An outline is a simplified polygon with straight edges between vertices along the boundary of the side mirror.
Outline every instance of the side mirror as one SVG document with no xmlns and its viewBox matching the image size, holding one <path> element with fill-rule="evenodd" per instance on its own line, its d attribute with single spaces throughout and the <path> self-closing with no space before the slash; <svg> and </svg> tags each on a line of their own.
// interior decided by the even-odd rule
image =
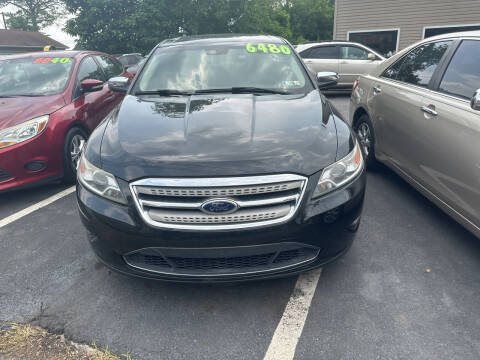
<svg viewBox="0 0 480 360">
<path fill-rule="evenodd" d="M 472 98 L 471 99 L 470 105 L 472 109 L 476 110 L 480 110 L 480 89 L 477 89 Z"/>
<path fill-rule="evenodd" d="M 139 64 L 128 67 L 125 71 L 127 73 L 133 75 L 133 77 L 135 76 L 138 70 L 138 65 Z"/>
<path fill-rule="evenodd" d="M 334 72 L 318 72 L 316 77 L 317 81 L 317 83 L 320 89 L 327 89 L 337 85 L 339 78 L 338 74 Z"/>
<path fill-rule="evenodd" d="M 103 88 L 104 83 L 101 81 L 93 79 L 86 79 L 81 82 L 81 86 L 80 87 L 82 92 L 85 93 L 94 92 L 102 90 Z"/>
<path fill-rule="evenodd" d="M 369 52 L 367 56 L 368 60 L 373 61 L 375 61 L 377 59 L 376 55 L 370 52 Z"/>
<path fill-rule="evenodd" d="M 129 78 L 120 76 L 121 77 L 114 77 L 109 79 L 108 82 L 109 89 L 113 91 L 121 92 L 126 93 L 130 84 L 130 80 Z"/>
</svg>

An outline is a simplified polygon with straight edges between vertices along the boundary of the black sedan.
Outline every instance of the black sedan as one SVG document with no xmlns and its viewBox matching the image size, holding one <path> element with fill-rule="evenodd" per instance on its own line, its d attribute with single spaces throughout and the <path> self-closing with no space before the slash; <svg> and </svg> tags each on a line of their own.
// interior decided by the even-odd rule
<svg viewBox="0 0 480 360">
<path fill-rule="evenodd" d="M 78 169 L 77 199 L 81 218 L 87 230 L 89 242 L 100 259 L 114 270 L 142 277 L 179 281 L 228 281 L 280 277 L 316 268 L 336 259 L 348 250 L 360 223 L 366 180 L 363 157 L 355 135 L 318 89 L 336 84 L 336 73 L 320 73 L 314 79 L 289 43 L 282 38 L 267 36 L 212 36 L 176 39 L 159 43 L 130 86 L 123 78 L 110 79 L 111 90 L 128 92 L 123 101 L 92 134 L 84 151 Z"/>
</svg>

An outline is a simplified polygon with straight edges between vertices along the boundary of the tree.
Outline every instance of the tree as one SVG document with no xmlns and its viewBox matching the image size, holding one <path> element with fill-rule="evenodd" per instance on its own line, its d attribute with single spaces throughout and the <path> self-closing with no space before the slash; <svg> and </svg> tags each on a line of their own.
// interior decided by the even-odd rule
<svg viewBox="0 0 480 360">
<path fill-rule="evenodd" d="M 38 31 L 47 26 L 55 22 L 59 16 L 63 15 L 64 11 L 62 0 L 0 0 L 0 7 L 10 5 L 16 8 L 17 11 L 12 13 L 6 13 L 7 18 L 6 22 L 7 27 L 11 29 L 15 29 L 33 31 Z"/>
<path fill-rule="evenodd" d="M 268 34 L 280 36 L 290 40 L 292 33 L 290 27 L 290 17 L 284 6 L 282 1 L 272 0 L 248 0 L 241 3 L 241 8 L 240 15 L 236 22 L 231 26 L 231 32 L 238 33 L 247 33 Z M 235 4 L 237 1 L 233 1 Z"/>
<path fill-rule="evenodd" d="M 65 0 L 68 12 L 78 15 L 67 22 L 66 30 L 70 34 L 79 38 L 77 47 L 114 53 L 135 52 L 139 51 L 145 53 L 163 39 L 185 35 L 240 32 L 241 33 L 268 33 L 290 37 L 288 14 L 278 0 L 114 0 Z"/>
<path fill-rule="evenodd" d="M 70 34 L 78 37 L 76 48 L 95 50 L 99 50 L 111 53 L 116 53 L 135 52 L 143 47 L 144 38 L 143 40 L 144 27 L 151 27 L 146 19 L 143 20 L 143 26 L 139 26 L 138 21 L 138 17 L 145 17 L 149 15 L 148 13 L 143 13 L 140 2 L 135 0 L 67 0 L 65 2 L 68 13 L 77 14 L 76 18 L 69 19 L 66 24 L 66 31 Z"/>
<path fill-rule="evenodd" d="M 316 41 L 332 39 L 333 32 L 334 4 L 334 0 L 287 0 L 285 4 L 286 9 L 290 16 L 290 21 L 292 33 L 292 41 L 295 43 L 300 43 L 306 41 Z"/>
<path fill-rule="evenodd" d="M 77 48 L 81 48 L 115 53 L 138 52 L 147 53 L 158 43 L 164 39 L 186 35 L 233 33 L 249 33 L 278 35 L 291 40 L 314 40 L 331 35 L 333 20 L 333 0 L 128 0 L 64 0 L 68 11 L 76 16 L 67 22 L 66 29 L 69 34 L 78 37 Z"/>
</svg>

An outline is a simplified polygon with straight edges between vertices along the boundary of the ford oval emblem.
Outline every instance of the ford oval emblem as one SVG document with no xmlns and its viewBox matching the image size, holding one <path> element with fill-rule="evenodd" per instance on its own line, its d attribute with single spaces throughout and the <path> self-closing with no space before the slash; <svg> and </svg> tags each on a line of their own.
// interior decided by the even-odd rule
<svg viewBox="0 0 480 360">
<path fill-rule="evenodd" d="M 236 202 L 232 200 L 228 199 L 212 199 L 205 202 L 201 205 L 201 210 L 206 213 L 214 215 L 215 214 L 227 214 L 235 212 L 239 208 Z"/>
</svg>

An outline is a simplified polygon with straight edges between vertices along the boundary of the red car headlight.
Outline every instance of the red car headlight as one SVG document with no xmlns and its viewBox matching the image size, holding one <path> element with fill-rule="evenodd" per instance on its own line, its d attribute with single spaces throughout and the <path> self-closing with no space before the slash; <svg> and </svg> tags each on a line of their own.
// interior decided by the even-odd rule
<svg viewBox="0 0 480 360">
<path fill-rule="evenodd" d="M 45 115 L 32 119 L 15 126 L 0 130 L 0 149 L 17 144 L 30 139 L 38 135 L 43 132 L 47 125 L 49 119 L 49 115 Z"/>
</svg>

